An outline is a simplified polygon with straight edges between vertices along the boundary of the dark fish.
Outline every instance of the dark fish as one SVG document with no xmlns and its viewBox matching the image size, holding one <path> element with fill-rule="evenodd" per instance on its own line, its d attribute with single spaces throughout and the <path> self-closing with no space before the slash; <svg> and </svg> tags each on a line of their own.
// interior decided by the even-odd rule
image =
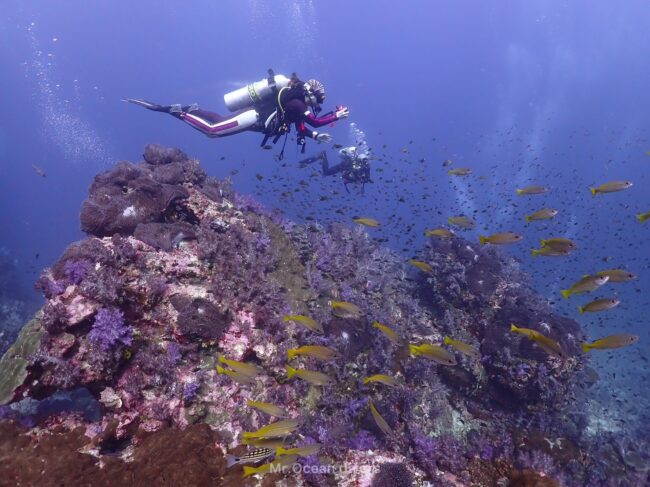
<svg viewBox="0 0 650 487">
<path fill-rule="evenodd" d="M 247 452 L 243 455 L 238 457 L 230 454 L 226 455 L 227 461 L 227 468 L 240 464 L 252 463 L 256 463 L 266 459 L 273 455 L 274 451 L 268 448 L 257 448 Z"/>
</svg>

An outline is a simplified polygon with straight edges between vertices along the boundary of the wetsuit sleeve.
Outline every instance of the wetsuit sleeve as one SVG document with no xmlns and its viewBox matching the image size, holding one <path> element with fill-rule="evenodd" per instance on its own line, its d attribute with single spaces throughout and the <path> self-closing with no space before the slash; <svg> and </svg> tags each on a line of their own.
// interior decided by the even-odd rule
<svg viewBox="0 0 650 487">
<path fill-rule="evenodd" d="M 305 137 L 309 137 L 315 139 L 319 132 L 309 130 L 304 123 L 306 123 L 313 127 L 320 127 L 334 122 L 337 120 L 334 114 L 328 114 L 322 117 L 318 117 L 314 116 L 314 114 L 307 110 L 303 114 L 302 120 L 300 122 L 296 122 L 296 128 L 299 134 Z"/>
<path fill-rule="evenodd" d="M 311 112 L 307 111 L 305 114 L 305 122 L 313 127 L 320 127 L 338 121 L 334 113 L 329 113 L 321 117 L 317 117 Z"/>
</svg>

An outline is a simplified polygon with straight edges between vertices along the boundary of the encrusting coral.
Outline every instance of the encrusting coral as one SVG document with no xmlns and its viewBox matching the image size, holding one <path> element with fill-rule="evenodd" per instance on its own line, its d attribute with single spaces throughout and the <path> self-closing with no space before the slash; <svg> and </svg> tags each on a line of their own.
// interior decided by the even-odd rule
<svg viewBox="0 0 650 487">
<path fill-rule="evenodd" d="M 211 485 L 282 481 L 318 485 L 466 485 L 529 485 L 527 478 L 562 478 L 566 485 L 581 485 L 589 476 L 579 419 L 571 420 L 564 413 L 585 407 L 575 392 L 584 380 L 584 361 L 576 346 L 582 334 L 576 322 L 556 316 L 549 306 L 524 285 L 525 278 L 512 261 L 491 250 L 473 248 L 465 240 L 430 241 L 420 255 L 432 268 L 427 273 L 411 268 L 400 256 L 377 243 L 358 227 L 293 224 L 232 190 L 228 182 L 211 179 L 180 150 L 147 145 L 143 163 L 122 162 L 96 177 L 81 213 L 82 228 L 89 237 L 70 246 L 55 265 L 45 271 L 38 282 L 47 302 L 0 364 L 0 401 L 7 417 L 21 419 L 17 405 L 27 398 L 42 400 L 61 390 L 87 389 L 101 406 L 101 419 L 92 421 L 75 410 L 54 411 L 26 429 L 0 424 L 7 433 L 0 441 L 3 478 L 39 483 L 51 473 L 46 460 L 41 474 L 22 466 L 48 455 L 69 435 L 70 478 L 59 471 L 52 477 L 63 482 L 98 474 L 98 486 L 135 476 L 137 463 L 178 456 L 174 478 L 203 467 Z M 242 480 L 240 465 L 226 470 L 225 453 L 244 454 L 243 432 L 252 432 L 272 421 L 267 413 L 249 406 L 248 401 L 272 403 L 300 422 L 286 440 L 285 447 L 321 444 L 319 454 L 298 460 L 301 468 Z M 442 345 L 446 335 L 475 347 L 480 358 L 453 352 L 457 365 L 449 366 L 409 354 L 408 343 Z M 561 345 L 567 357 L 554 357 L 509 330 L 512 323 L 544 331 Z M 336 351 L 335 361 L 305 354 L 289 361 L 287 351 L 305 345 L 318 345 Z M 286 316 L 308 316 L 322 326 L 322 335 Z M 353 303 L 360 312 L 347 315 L 333 312 L 332 303 Z M 394 387 L 362 379 L 375 374 L 386 374 L 398 381 Z M 557 441 L 559 430 L 576 432 L 557 448 L 544 448 L 545 441 Z M 17 444 L 36 446 L 15 457 L 5 453 Z M 373 323 L 386 325 L 398 335 L 393 341 Z M 186 462 L 185 446 L 204 451 Z M 326 375 L 329 385 L 315 386 L 316 372 Z M 287 364 L 296 369 L 298 378 L 288 378 Z M 550 459 L 537 465 L 529 454 Z"/>
</svg>

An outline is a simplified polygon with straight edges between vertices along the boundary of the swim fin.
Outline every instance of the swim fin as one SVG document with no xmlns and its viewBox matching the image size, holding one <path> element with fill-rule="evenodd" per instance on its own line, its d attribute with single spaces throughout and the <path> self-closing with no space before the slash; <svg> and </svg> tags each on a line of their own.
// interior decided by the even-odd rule
<svg viewBox="0 0 650 487">
<path fill-rule="evenodd" d="M 127 99 L 122 99 L 122 101 L 134 104 L 154 111 L 161 112 L 170 113 L 170 106 L 165 106 L 153 103 L 145 100 L 137 99 L 125 98 Z"/>
</svg>

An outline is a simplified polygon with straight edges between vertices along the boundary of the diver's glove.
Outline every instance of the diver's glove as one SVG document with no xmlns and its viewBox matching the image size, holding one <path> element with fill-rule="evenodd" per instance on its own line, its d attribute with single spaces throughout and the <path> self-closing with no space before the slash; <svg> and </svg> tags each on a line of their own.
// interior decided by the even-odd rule
<svg viewBox="0 0 650 487">
<path fill-rule="evenodd" d="M 349 115 L 349 108 L 344 106 L 336 106 L 335 116 L 338 121 L 338 119 L 347 118 Z"/>
<path fill-rule="evenodd" d="M 330 134 L 326 133 L 317 133 L 315 137 L 315 140 L 319 143 L 328 143 L 332 141 L 332 137 Z"/>
</svg>

